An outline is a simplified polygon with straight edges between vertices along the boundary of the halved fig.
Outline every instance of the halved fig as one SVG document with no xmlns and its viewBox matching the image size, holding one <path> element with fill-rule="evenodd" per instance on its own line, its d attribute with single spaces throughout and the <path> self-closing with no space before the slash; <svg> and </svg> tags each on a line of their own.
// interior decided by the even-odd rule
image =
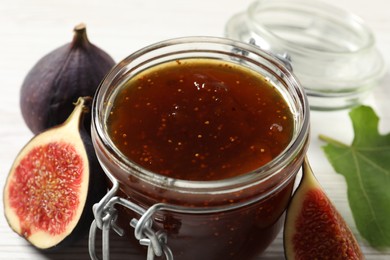
<svg viewBox="0 0 390 260">
<path fill-rule="evenodd" d="M 287 260 L 294 259 L 341 259 L 345 260 L 364 259 L 361 249 L 352 232 L 345 221 L 325 193 L 316 179 L 306 157 L 303 164 L 303 178 L 292 199 L 288 208 L 287 213 L 284 230 L 284 239 L 285 255 Z"/>
<path fill-rule="evenodd" d="M 17 156 L 12 166 L 4 188 L 4 210 L 7 221 L 12 229 L 36 247 L 42 249 L 50 249 L 74 241 L 88 229 L 93 217 L 92 206 L 95 202 L 99 201 L 106 191 L 105 177 L 98 162 L 89 136 L 82 128 L 82 117 L 87 108 L 85 104 L 87 98 L 80 98 L 77 102 L 73 112 L 64 123 L 45 131 L 31 139 Z"/>
</svg>

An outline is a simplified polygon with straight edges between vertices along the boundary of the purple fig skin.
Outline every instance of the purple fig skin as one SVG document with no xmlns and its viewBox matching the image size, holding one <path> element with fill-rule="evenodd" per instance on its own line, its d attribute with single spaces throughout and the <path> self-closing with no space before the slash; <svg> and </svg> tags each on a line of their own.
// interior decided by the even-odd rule
<svg viewBox="0 0 390 260">
<path fill-rule="evenodd" d="M 74 109 L 74 104 L 80 96 L 89 96 L 93 97 L 99 84 L 110 69 L 114 66 L 115 62 L 108 54 L 96 46 L 90 43 L 87 37 L 85 24 L 80 24 L 74 28 L 74 36 L 73 41 L 54 50 L 43 57 L 34 65 L 27 75 L 22 85 L 20 95 L 20 105 L 22 114 L 25 122 L 32 132 L 36 134 L 53 126 L 63 123 Z M 89 114 L 84 120 L 85 126 L 88 132 L 90 131 L 91 118 Z"/>
</svg>

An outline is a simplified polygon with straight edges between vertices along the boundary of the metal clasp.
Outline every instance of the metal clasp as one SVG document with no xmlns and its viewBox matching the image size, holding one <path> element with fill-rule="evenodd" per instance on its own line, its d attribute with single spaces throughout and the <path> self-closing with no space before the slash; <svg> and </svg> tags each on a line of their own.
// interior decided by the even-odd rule
<svg viewBox="0 0 390 260">
<path fill-rule="evenodd" d="M 91 259 L 95 260 L 99 260 L 99 259 L 96 253 L 96 235 L 97 229 L 102 230 L 102 260 L 109 260 L 110 256 L 109 238 L 110 230 L 114 230 L 118 235 L 123 236 L 125 231 L 116 224 L 118 214 L 115 205 L 118 204 L 131 210 L 141 216 L 139 220 L 134 218 L 130 222 L 130 226 L 134 227 L 134 236 L 139 240 L 140 244 L 148 247 L 147 254 L 147 260 L 153 260 L 155 256 L 160 256 L 165 255 L 166 260 L 173 260 L 173 255 L 167 244 L 167 237 L 166 233 L 160 230 L 155 232 L 152 227 L 153 222 L 152 217 L 155 212 L 164 207 L 164 204 L 156 204 L 146 210 L 132 202 L 115 195 L 119 189 L 119 182 L 105 169 L 104 169 L 113 186 L 101 200 L 93 206 L 93 212 L 95 219 L 90 226 L 89 239 L 89 252 Z"/>
</svg>

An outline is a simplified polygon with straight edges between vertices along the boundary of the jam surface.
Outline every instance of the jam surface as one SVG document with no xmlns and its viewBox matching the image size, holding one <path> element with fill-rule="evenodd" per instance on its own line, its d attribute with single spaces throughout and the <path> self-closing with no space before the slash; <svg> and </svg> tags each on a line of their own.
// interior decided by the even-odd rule
<svg viewBox="0 0 390 260">
<path fill-rule="evenodd" d="M 107 121 L 108 132 L 115 146 L 128 158 L 135 163 L 149 170 L 162 175 L 178 179 L 202 181 L 225 179 L 250 172 L 272 160 L 284 150 L 291 140 L 293 132 L 293 115 L 287 103 L 277 89 L 260 74 L 244 67 L 227 62 L 209 59 L 185 59 L 160 64 L 138 74 L 127 82 L 112 101 L 113 105 Z"/>
</svg>

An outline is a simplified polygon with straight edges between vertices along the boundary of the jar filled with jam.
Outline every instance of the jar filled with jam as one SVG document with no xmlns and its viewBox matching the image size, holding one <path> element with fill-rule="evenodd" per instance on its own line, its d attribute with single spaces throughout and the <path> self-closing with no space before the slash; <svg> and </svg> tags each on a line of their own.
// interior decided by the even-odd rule
<svg viewBox="0 0 390 260">
<path fill-rule="evenodd" d="M 122 235 L 127 233 L 136 244 L 146 248 L 148 259 L 156 257 L 163 259 L 250 259 L 264 251 L 277 235 L 283 222 L 283 215 L 292 193 L 295 177 L 299 170 L 308 145 L 309 121 L 309 111 L 305 93 L 292 73 L 276 58 L 252 45 L 222 38 L 206 37 L 190 37 L 164 41 L 137 51 L 121 62 L 109 73 L 100 86 L 94 100 L 92 136 L 98 158 L 112 184 L 110 191 L 94 208 L 95 221 L 91 224 L 90 241 L 90 253 L 92 258 L 97 258 L 94 243 L 96 230 L 101 229 L 103 233 L 103 258 L 109 259 L 109 235 L 111 229 Z"/>
</svg>

